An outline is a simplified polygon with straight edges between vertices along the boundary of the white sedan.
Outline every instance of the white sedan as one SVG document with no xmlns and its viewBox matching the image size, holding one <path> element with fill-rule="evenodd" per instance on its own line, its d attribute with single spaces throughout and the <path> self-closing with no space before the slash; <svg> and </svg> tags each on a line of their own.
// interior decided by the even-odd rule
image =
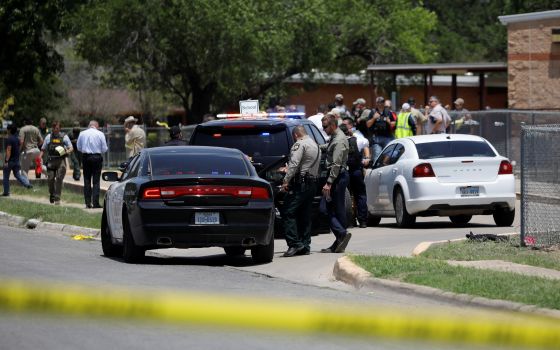
<svg viewBox="0 0 560 350">
<path fill-rule="evenodd" d="M 473 215 L 492 215 L 497 226 L 511 226 L 515 216 L 515 182 L 511 163 L 507 158 L 500 156 L 493 146 L 485 139 L 477 136 L 454 134 L 438 134 L 408 137 L 394 140 L 385 148 L 375 162 L 372 169 L 367 169 L 365 178 L 368 212 L 368 225 L 373 226 L 378 225 L 382 217 L 395 217 L 398 227 L 406 227 L 414 224 L 417 216 L 448 216 L 452 222 L 458 225 L 468 224 Z"/>
</svg>

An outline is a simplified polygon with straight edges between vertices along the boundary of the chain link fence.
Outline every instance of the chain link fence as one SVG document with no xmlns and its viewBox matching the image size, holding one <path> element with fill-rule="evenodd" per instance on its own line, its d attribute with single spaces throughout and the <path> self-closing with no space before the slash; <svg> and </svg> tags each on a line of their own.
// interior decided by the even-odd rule
<svg viewBox="0 0 560 350">
<path fill-rule="evenodd" d="M 523 126 L 521 136 L 521 239 L 527 246 L 546 247 L 560 243 L 560 147 L 560 124 L 554 125 L 530 126 Z"/>
</svg>

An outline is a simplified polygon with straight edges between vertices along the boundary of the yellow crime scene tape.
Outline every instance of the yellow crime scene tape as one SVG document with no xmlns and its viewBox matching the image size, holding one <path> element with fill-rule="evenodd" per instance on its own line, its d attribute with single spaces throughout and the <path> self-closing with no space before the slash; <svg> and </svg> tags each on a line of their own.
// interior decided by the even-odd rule
<svg viewBox="0 0 560 350">
<path fill-rule="evenodd" d="M 276 300 L 205 295 L 192 293 L 154 292 L 143 292 L 121 289 L 97 288 L 83 286 L 0 279 L 0 309 L 12 312 L 25 312 L 63 315 L 158 321 L 174 324 L 185 324 L 231 328 L 304 333 L 325 333 L 336 335 L 431 341 L 463 344 L 494 345 L 510 347 L 560 348 L 560 320 L 541 316 L 483 318 L 479 317 L 457 317 L 418 313 L 400 310 L 352 308 Z"/>
</svg>

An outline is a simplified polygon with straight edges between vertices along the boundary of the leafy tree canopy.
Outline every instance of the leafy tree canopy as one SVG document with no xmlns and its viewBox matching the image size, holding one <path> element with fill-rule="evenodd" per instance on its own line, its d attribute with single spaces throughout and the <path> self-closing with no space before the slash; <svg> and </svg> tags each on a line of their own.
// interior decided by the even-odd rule
<svg viewBox="0 0 560 350">
<path fill-rule="evenodd" d="M 178 0 L 158 1 L 111 0 L 91 2 L 83 6 L 75 18 L 75 31 L 77 35 L 77 49 L 82 56 L 92 63 L 110 68 L 113 79 L 132 82 L 143 89 L 165 89 L 179 97 L 188 114 L 195 117 L 188 122 L 196 122 L 211 109 L 221 110 L 239 99 L 260 97 L 269 89 L 293 74 L 300 73 L 312 75 L 316 71 L 361 71 L 369 62 L 425 62 L 432 59 L 433 46 L 428 35 L 437 23 L 433 14 L 409 0 L 378 1 L 356 0 L 248 0 Z"/>
</svg>

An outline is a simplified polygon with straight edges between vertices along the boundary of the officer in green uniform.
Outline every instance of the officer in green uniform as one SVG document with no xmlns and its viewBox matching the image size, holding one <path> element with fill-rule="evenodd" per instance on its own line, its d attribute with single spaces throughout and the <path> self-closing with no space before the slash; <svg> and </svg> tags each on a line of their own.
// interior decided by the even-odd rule
<svg viewBox="0 0 560 350">
<path fill-rule="evenodd" d="M 73 150 L 71 142 L 68 136 L 60 132 L 60 122 L 54 121 L 52 125 L 52 132 L 46 136 L 41 149 L 41 159 L 46 153 L 47 163 L 47 173 L 50 198 L 50 202 L 56 205 L 60 204 L 62 186 L 63 180 L 66 174 L 66 158 Z"/>
<path fill-rule="evenodd" d="M 351 237 L 351 233 L 347 232 L 347 224 L 345 202 L 345 195 L 349 179 L 349 174 L 346 166 L 348 157 L 349 149 L 348 141 L 344 133 L 338 128 L 336 119 L 333 114 L 329 113 L 322 118 L 322 126 L 326 133 L 330 136 L 329 143 L 320 147 L 327 150 L 326 165 L 329 170 L 327 181 L 322 190 L 323 194 L 327 201 L 327 209 L 329 217 L 330 228 L 336 238 L 332 245 L 327 248 L 321 250 L 322 253 L 343 253 Z"/>
<path fill-rule="evenodd" d="M 318 175 L 320 159 L 320 151 L 318 145 L 308 135 L 305 129 L 302 125 L 297 125 L 292 132 L 294 140 L 297 140 L 291 148 L 290 157 L 282 186 L 282 190 L 287 192 L 284 198 L 283 216 L 284 226 L 284 233 L 289 249 L 284 253 L 283 257 L 290 257 L 296 255 L 307 255 L 310 253 L 311 233 L 311 220 L 309 219 L 312 209 L 312 203 L 316 188 L 316 180 Z"/>
</svg>

